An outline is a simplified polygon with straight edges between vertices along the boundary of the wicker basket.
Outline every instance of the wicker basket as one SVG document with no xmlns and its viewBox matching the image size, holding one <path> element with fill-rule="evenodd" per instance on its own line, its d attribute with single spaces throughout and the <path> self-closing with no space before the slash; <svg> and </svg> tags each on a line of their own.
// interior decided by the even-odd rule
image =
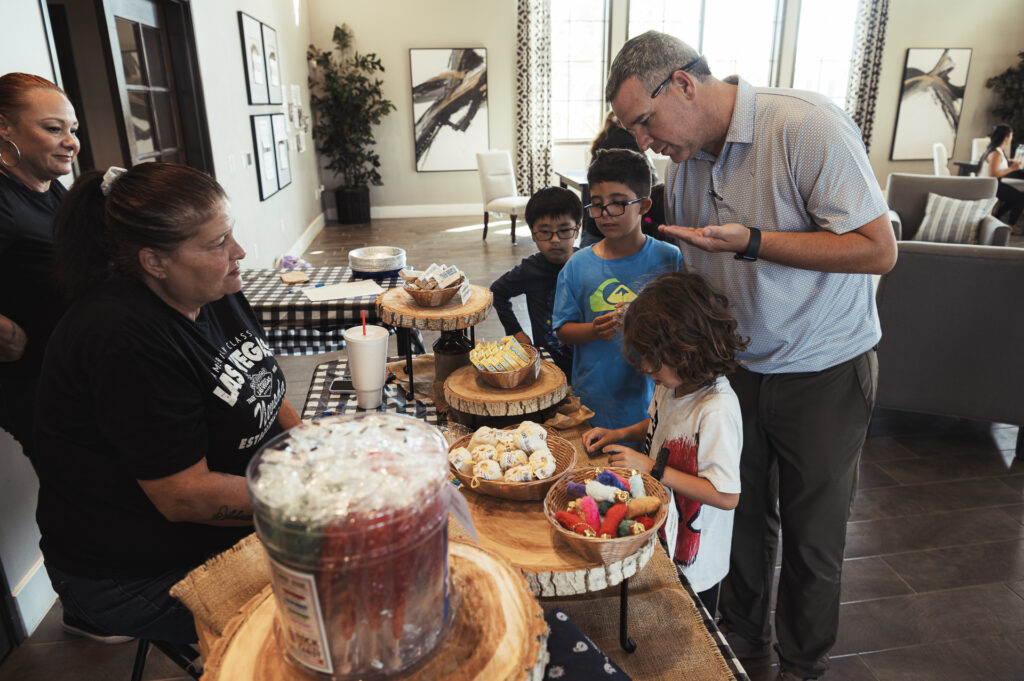
<svg viewBox="0 0 1024 681">
<path fill-rule="evenodd" d="M 437 307 L 443 305 L 451 300 L 456 294 L 465 277 L 461 277 L 452 285 L 443 289 L 435 289 L 427 290 L 411 287 L 408 283 L 404 284 L 403 288 L 413 299 L 419 306 L 426 307 Z"/>
<path fill-rule="evenodd" d="M 656 496 L 661 502 L 661 506 L 654 517 L 655 525 L 650 529 L 638 535 L 605 539 L 594 537 L 585 537 L 562 527 L 555 517 L 555 512 L 566 510 L 573 499 L 566 491 L 568 481 L 581 482 L 596 478 L 597 469 L 590 468 L 576 470 L 558 480 L 549 490 L 544 501 L 544 513 L 557 535 L 566 541 L 575 552 L 584 558 L 593 562 L 607 565 L 621 560 L 635 553 L 657 532 L 667 518 L 669 499 L 669 492 L 661 483 L 646 473 L 642 473 L 645 490 L 648 496 Z M 630 473 L 630 469 L 613 467 L 609 468 L 627 478 Z"/>
<path fill-rule="evenodd" d="M 465 485 L 477 493 L 489 496 L 518 501 L 535 501 L 544 499 L 550 488 L 568 471 L 574 467 L 576 459 L 576 451 L 573 445 L 559 435 L 555 429 L 543 425 L 547 434 L 547 445 L 556 461 L 556 469 L 551 477 L 543 480 L 534 480 L 527 482 L 511 482 L 484 480 L 460 472 L 450 464 L 450 471 Z M 453 443 L 448 450 L 451 451 L 459 447 L 466 447 L 472 438 L 472 433 Z M 514 430 L 519 426 L 509 426 L 503 430 Z"/>
<path fill-rule="evenodd" d="M 528 356 L 528 362 L 526 366 L 510 371 L 499 371 L 493 372 L 477 369 L 478 374 L 482 380 L 493 387 L 501 389 L 510 389 L 533 382 L 539 376 L 540 366 L 538 350 L 530 345 L 522 345 Z"/>
</svg>

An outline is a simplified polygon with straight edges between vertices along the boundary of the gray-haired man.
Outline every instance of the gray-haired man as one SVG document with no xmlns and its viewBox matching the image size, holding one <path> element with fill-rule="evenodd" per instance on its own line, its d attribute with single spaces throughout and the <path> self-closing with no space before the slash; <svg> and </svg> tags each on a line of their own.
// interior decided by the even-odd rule
<svg viewBox="0 0 1024 681">
<path fill-rule="evenodd" d="M 641 149 L 649 148 L 672 158 L 666 183 L 666 214 L 673 225 L 660 228 L 678 239 L 687 267 L 703 274 L 728 297 L 741 332 L 752 340 L 740 357 L 743 367 L 730 379 L 744 409 L 744 445 L 741 463 L 742 491 L 735 519 L 730 572 L 723 582 L 720 609 L 723 627 L 742 660 L 767 659 L 770 636 L 769 608 L 780 521 L 785 541 L 775 621 L 781 679 L 815 679 L 827 670 L 827 656 L 836 638 L 846 521 L 856 487 L 857 467 L 873 404 L 878 369 L 873 348 L 881 336 L 870 275 L 886 273 L 896 262 L 896 245 L 886 205 L 869 164 L 857 127 L 823 96 L 807 92 L 753 87 L 740 78 L 715 79 L 700 54 L 676 38 L 651 31 L 627 41 L 612 65 L 605 96 L 623 125 L 634 134 Z"/>
</svg>

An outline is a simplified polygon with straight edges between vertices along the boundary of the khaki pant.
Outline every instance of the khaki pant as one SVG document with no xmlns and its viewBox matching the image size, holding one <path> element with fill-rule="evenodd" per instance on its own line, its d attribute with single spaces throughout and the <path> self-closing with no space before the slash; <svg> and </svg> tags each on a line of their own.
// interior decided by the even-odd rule
<svg viewBox="0 0 1024 681">
<path fill-rule="evenodd" d="M 758 374 L 741 369 L 729 378 L 743 411 L 744 441 L 741 459 L 741 495 L 735 514 L 729 574 L 722 583 L 719 607 L 724 627 L 755 643 L 766 644 L 771 638 L 768 618 L 780 525 L 783 538 L 783 555 L 775 618 L 780 664 L 788 671 L 806 677 L 817 677 L 828 668 L 827 656 L 837 636 L 841 575 L 847 523 L 856 489 L 860 454 L 873 408 L 877 381 L 877 354 L 872 350 L 819 373 Z"/>
</svg>

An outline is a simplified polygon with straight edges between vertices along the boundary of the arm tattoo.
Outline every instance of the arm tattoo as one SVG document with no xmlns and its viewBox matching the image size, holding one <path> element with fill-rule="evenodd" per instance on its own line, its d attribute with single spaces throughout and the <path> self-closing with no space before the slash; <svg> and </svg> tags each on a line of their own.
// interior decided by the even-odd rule
<svg viewBox="0 0 1024 681">
<path fill-rule="evenodd" d="M 252 521 L 252 514 L 248 513 L 241 509 L 236 509 L 230 508 L 226 505 L 222 505 L 212 517 L 212 520 L 218 521 L 225 520 L 237 520 Z"/>
</svg>

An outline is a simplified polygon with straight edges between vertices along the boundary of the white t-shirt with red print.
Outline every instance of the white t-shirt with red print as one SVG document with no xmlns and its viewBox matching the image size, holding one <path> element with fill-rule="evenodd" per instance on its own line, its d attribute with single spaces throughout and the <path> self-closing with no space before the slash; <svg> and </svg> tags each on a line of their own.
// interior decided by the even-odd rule
<svg viewBox="0 0 1024 681">
<path fill-rule="evenodd" d="M 654 459 L 664 447 L 669 451 L 667 466 L 709 480 L 721 493 L 740 493 L 740 455 L 742 447 L 742 419 L 738 400 L 726 377 L 719 377 L 712 386 L 678 398 L 674 396 L 674 390 L 658 385 L 648 411 L 651 419 L 645 441 L 645 452 Z M 671 501 L 667 520 L 662 532 L 669 547 L 674 547 L 673 558 L 696 592 L 702 592 L 715 586 L 728 572 L 733 520 L 733 512 L 696 502 L 670 490 Z"/>
</svg>

